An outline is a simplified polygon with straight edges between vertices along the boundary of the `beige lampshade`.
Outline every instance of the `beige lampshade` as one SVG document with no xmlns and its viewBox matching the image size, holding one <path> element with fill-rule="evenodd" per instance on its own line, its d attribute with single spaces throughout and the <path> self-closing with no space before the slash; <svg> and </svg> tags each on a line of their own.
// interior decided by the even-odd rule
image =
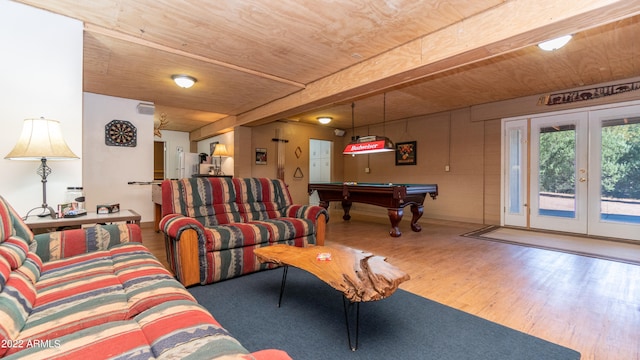
<svg viewBox="0 0 640 360">
<path fill-rule="evenodd" d="M 217 144 L 214 151 L 213 156 L 224 157 L 228 157 L 229 155 L 225 145 L 223 144 Z"/>
<path fill-rule="evenodd" d="M 43 158 L 54 160 L 75 159 L 79 158 L 70 150 L 63 137 L 59 121 L 41 118 L 37 119 L 26 119 L 24 120 L 22 133 L 17 143 L 13 149 L 5 158 L 13 160 L 39 160 Z"/>
</svg>

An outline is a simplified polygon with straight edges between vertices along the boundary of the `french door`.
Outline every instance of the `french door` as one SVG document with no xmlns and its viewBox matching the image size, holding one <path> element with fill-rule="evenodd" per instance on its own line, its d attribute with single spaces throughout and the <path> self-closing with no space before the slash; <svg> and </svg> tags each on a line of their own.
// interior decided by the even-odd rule
<svg viewBox="0 0 640 360">
<path fill-rule="evenodd" d="M 559 115 L 535 118 L 531 123 L 531 160 L 530 227 L 535 228 L 546 229 L 579 233 L 587 233 L 587 207 L 588 203 L 587 190 L 588 185 L 587 176 L 588 147 L 587 135 L 588 121 L 586 112 Z"/>
<path fill-rule="evenodd" d="M 556 113 L 547 116 L 507 119 L 503 122 L 503 201 L 504 207 L 503 224 L 508 225 L 640 240 L 640 105 Z"/>
<path fill-rule="evenodd" d="M 597 186 L 589 186 L 589 233 L 594 235 L 607 236 L 640 240 L 640 105 L 608 109 L 603 109 L 589 112 L 589 121 L 590 143 L 594 143 L 594 152 L 589 161 L 590 177 L 597 180 Z"/>
</svg>

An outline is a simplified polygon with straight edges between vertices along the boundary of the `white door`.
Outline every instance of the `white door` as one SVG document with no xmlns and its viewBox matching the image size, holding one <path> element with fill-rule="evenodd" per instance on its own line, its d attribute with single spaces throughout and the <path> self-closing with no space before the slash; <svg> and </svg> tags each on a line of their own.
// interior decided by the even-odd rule
<svg viewBox="0 0 640 360">
<path fill-rule="evenodd" d="M 310 148 L 309 169 L 309 183 L 326 182 L 330 182 L 331 178 L 331 169 L 332 147 L 333 143 L 332 141 L 322 140 L 310 139 L 309 148 Z M 310 195 L 309 203 L 312 205 L 319 205 L 319 199 L 315 192 Z"/>
<path fill-rule="evenodd" d="M 587 180 L 588 170 L 588 133 L 587 112 L 577 112 L 531 119 L 531 128 L 530 201 L 530 226 L 536 228 L 581 233 L 587 233 L 587 208 L 588 184 Z"/>
<path fill-rule="evenodd" d="M 591 156 L 590 160 L 589 185 L 589 198 L 593 199 L 589 206 L 589 233 L 596 235 L 640 240 L 640 105 L 638 106 L 627 106 L 593 111 L 589 113 Z"/>
</svg>

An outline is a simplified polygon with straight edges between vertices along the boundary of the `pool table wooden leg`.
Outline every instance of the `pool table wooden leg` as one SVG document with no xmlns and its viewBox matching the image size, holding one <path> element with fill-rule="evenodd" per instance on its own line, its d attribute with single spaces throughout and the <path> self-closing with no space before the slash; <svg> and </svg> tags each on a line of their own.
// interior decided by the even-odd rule
<svg viewBox="0 0 640 360">
<path fill-rule="evenodd" d="M 397 237 L 401 236 L 401 231 L 400 231 L 398 226 L 403 216 L 403 210 L 404 209 L 401 208 L 397 209 L 388 209 L 388 216 L 390 220 L 391 224 L 391 229 L 389 233 L 391 237 Z"/>
<path fill-rule="evenodd" d="M 350 215 L 350 211 L 352 204 L 352 202 L 347 200 L 343 200 L 342 203 L 342 207 L 344 211 L 343 220 L 347 221 L 350 220 L 351 216 Z"/>
<path fill-rule="evenodd" d="M 423 214 L 423 206 L 421 205 L 411 205 L 411 210 L 413 215 L 412 218 L 411 223 L 411 227 L 414 232 L 418 232 L 421 231 L 421 226 L 416 223 L 420 219 Z"/>
</svg>

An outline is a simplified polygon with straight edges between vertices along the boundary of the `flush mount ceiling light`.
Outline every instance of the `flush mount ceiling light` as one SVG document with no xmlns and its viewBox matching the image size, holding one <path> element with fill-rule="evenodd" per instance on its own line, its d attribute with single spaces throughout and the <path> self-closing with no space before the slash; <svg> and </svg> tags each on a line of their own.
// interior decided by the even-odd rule
<svg viewBox="0 0 640 360">
<path fill-rule="evenodd" d="M 571 39 L 573 35 L 566 35 L 561 37 L 549 40 L 538 44 L 538 47 L 543 50 L 547 51 L 551 51 L 559 49 L 566 45 Z"/>
<path fill-rule="evenodd" d="M 189 88 L 193 86 L 197 80 L 193 77 L 186 75 L 172 75 L 172 78 L 177 85 L 183 88 Z"/>
<path fill-rule="evenodd" d="M 317 119 L 320 123 L 325 125 L 330 123 L 332 121 L 332 117 L 317 117 Z"/>
</svg>

